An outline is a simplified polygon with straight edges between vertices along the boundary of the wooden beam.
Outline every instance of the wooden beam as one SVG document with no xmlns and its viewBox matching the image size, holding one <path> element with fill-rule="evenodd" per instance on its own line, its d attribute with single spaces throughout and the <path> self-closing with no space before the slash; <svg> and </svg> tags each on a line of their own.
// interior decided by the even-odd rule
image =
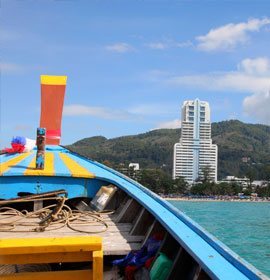
<svg viewBox="0 0 270 280">
<path fill-rule="evenodd" d="M 151 214 L 144 208 L 143 207 L 137 218 L 135 222 L 133 227 L 130 232 L 131 235 L 139 235 L 146 234 L 147 229 L 148 229 L 152 222 L 154 218 L 153 218 L 152 214 Z"/>
<path fill-rule="evenodd" d="M 60 253 L 44 253 L 34 254 L 12 255 L 0 255 L 0 264 L 25 264 L 36 263 L 34 264 L 44 263 L 77 262 L 83 262 L 92 261 L 92 252 L 64 252 Z"/>
<path fill-rule="evenodd" d="M 46 253 L 67 252 L 92 251 L 101 250 L 102 245 L 102 241 L 100 237 L 96 237 L 92 236 L 88 237 L 84 236 L 79 236 L 75 237 L 60 237 L 56 238 L 52 237 L 44 238 L 32 238 L 0 239 L 0 255 L 29 254 L 30 251 L 32 254 L 39 253 Z"/>
<path fill-rule="evenodd" d="M 94 280 L 103 280 L 103 252 L 101 251 L 94 251 L 93 254 L 93 272 Z M 78 279 L 80 279 L 79 277 Z"/>
<path fill-rule="evenodd" d="M 135 200 L 131 198 L 126 202 L 126 203 L 119 214 L 115 220 L 115 222 L 120 223 L 131 223 L 135 218 L 138 214 L 138 212 L 141 207 L 141 205 Z"/>
</svg>

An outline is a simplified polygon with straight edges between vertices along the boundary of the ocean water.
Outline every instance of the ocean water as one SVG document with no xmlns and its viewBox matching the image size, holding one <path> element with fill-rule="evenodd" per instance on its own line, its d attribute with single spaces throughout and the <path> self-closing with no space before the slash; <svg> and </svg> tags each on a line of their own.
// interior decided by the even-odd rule
<svg viewBox="0 0 270 280">
<path fill-rule="evenodd" d="M 270 203 L 242 202 L 209 202 L 175 201 L 168 201 L 171 203 L 199 224 L 225 244 L 235 252 L 258 269 L 268 276 L 270 276 Z"/>
</svg>

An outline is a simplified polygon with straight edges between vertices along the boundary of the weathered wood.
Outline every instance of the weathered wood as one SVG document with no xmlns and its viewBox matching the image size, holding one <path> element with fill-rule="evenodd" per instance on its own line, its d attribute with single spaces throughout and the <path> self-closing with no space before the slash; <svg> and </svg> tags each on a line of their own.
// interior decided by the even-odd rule
<svg viewBox="0 0 270 280">
<path fill-rule="evenodd" d="M 169 279 L 173 280 L 175 276 L 173 273 L 176 267 L 176 265 L 182 252 L 182 248 L 181 246 L 178 250 L 178 251 L 173 261 L 173 264 L 171 268 L 167 278 L 166 280 L 171 280 Z"/>
<path fill-rule="evenodd" d="M 46 128 L 37 128 L 37 134 L 36 143 L 37 147 L 36 160 L 36 169 L 44 169 L 45 161 L 44 163 L 45 155 L 45 142 Z"/>
<path fill-rule="evenodd" d="M 211 279 L 209 275 L 201 268 L 199 274 L 199 275 L 197 279 L 200 280 L 210 280 Z"/>
<path fill-rule="evenodd" d="M 163 235 L 165 238 L 165 233 L 167 232 L 165 228 L 156 220 L 155 220 L 153 224 L 152 223 L 153 227 L 151 230 L 151 227 L 148 234 L 147 232 L 148 237 L 147 235 L 143 243 L 144 245 L 145 243 L 149 237 L 153 236 L 155 234 Z"/>
<path fill-rule="evenodd" d="M 34 227 L 30 226 L 17 227 L 21 230 L 25 230 L 25 232 L 0 232 L 0 239 L 19 238 L 51 237 L 81 236 L 98 236 L 102 237 L 103 241 L 103 247 L 105 255 L 123 255 L 127 254 L 131 250 L 137 250 L 141 248 L 141 243 L 145 237 L 142 235 L 130 235 L 130 231 L 133 225 L 129 223 L 115 223 L 109 214 L 105 219 L 109 227 L 106 231 L 96 234 L 95 233 L 91 234 L 79 232 L 74 231 L 67 227 L 66 226 L 62 228 L 55 230 L 40 232 L 29 232 L 29 229 Z M 77 228 L 83 230 L 93 230 L 93 231 L 105 229 L 103 225 L 96 223 L 91 223 L 84 225 L 73 225 Z M 5 220 L 7 222 L 14 220 L 14 218 L 10 218 Z M 31 222 L 35 220 L 36 222 L 40 219 L 29 219 Z"/>
<path fill-rule="evenodd" d="M 145 237 L 142 243 L 142 245 L 145 245 L 146 242 L 151 235 L 154 227 L 157 222 L 155 219 L 147 231 L 145 235 Z"/>
<path fill-rule="evenodd" d="M 198 280 L 199 278 L 199 276 L 201 271 L 201 267 L 198 263 L 197 266 L 194 272 L 193 280 Z"/>
<path fill-rule="evenodd" d="M 165 244 L 169 235 L 168 232 L 166 232 L 164 237 L 157 252 L 156 253 L 156 254 L 153 261 L 152 262 L 152 263 L 149 269 L 151 269 L 151 268 L 153 265 L 155 261 L 159 255 L 159 254 L 164 247 Z"/>
<path fill-rule="evenodd" d="M 195 260 L 183 249 L 176 263 L 173 271 L 171 274 L 169 279 L 171 280 L 175 279 L 176 276 L 182 279 L 193 279 L 195 276 L 199 267 L 199 266 Z"/>
<path fill-rule="evenodd" d="M 136 200 L 132 199 L 129 199 L 119 214 L 115 221 L 120 223 L 131 223 L 135 218 L 138 214 L 140 208 L 141 210 L 141 206 Z"/>
<path fill-rule="evenodd" d="M 43 208 L 43 201 L 41 200 L 37 200 L 39 201 L 34 201 L 34 205 L 33 210 L 35 211 L 39 210 Z"/>
<path fill-rule="evenodd" d="M 106 247 L 104 247 L 104 255 L 125 255 L 131 251 L 132 250 L 139 250 L 141 247 L 140 243 L 128 243 L 124 244 L 121 244 L 121 248 L 119 245 L 120 244 L 111 244 L 110 246 Z"/>
<path fill-rule="evenodd" d="M 119 189 L 118 188 L 116 192 L 115 192 L 106 206 L 104 210 L 112 210 L 116 211 L 121 205 L 124 202 L 127 195 L 126 193 Z"/>
<path fill-rule="evenodd" d="M 147 230 L 153 221 L 154 217 L 153 219 L 152 213 L 151 215 L 145 208 L 142 208 L 142 209 L 136 220 L 132 229 L 131 230 L 130 234 L 133 235 L 139 235 L 146 234 Z"/>
</svg>

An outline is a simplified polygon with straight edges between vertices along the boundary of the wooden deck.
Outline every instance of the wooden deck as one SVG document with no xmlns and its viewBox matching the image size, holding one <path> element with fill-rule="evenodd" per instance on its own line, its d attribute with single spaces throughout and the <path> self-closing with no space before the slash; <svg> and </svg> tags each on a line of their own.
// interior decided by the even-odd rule
<svg viewBox="0 0 270 280">
<path fill-rule="evenodd" d="M 132 223 L 128 223 L 116 222 L 118 216 L 114 215 L 102 215 L 103 219 L 108 226 L 107 230 L 103 232 L 95 233 L 107 229 L 104 225 L 96 222 L 86 225 L 79 225 L 73 224 L 74 227 L 79 230 L 92 232 L 94 233 L 84 233 L 73 230 L 66 226 L 59 229 L 53 230 L 49 230 L 53 227 L 49 226 L 48 230 L 41 232 L 37 232 L 31 231 L 36 227 L 32 225 L 28 225 L 20 226 L 16 227 L 16 231 L 1 232 L 1 224 L 0 227 L 0 239 L 9 238 L 21 238 L 44 237 L 79 236 L 98 236 L 102 237 L 103 245 L 104 255 L 125 255 L 131 250 L 135 250 L 139 249 L 144 238 L 144 236 L 140 235 L 132 235 L 131 232 L 133 226 Z M 37 222 L 37 219 L 28 219 L 30 218 L 21 220 L 22 223 L 26 223 Z M 0 213 L 0 217 L 1 222 L 10 222 L 15 218 L 10 218 L 1 220 L 3 217 Z"/>
<path fill-rule="evenodd" d="M 98 236 L 102 237 L 103 245 L 104 255 L 125 255 L 131 250 L 135 250 L 139 249 L 144 238 L 144 236 L 140 235 L 131 235 L 132 226 L 133 227 L 131 223 L 124 223 L 116 222 L 117 215 L 104 215 L 103 218 L 106 223 L 107 223 L 108 227 L 106 231 L 99 233 L 94 232 L 102 231 L 106 229 L 106 227 L 97 222 L 86 225 L 73 225 L 79 230 L 87 231 L 91 231 L 94 233 L 84 233 L 73 230 L 66 226 L 59 229 L 54 230 L 50 230 L 50 225 L 45 232 L 35 232 L 31 231 L 35 226 L 28 225 L 20 226 L 16 227 L 16 231 L 1 232 L 1 224 L 0 227 L 0 239 L 11 238 L 55 237 L 74 236 Z M 28 217 L 27 222 L 37 222 L 37 219 L 29 219 Z M 6 223 L 13 220 L 9 218 L 4 220 Z M 24 219 L 20 222 L 26 222 Z M 0 220 L 2 217 L 0 213 Z"/>
</svg>

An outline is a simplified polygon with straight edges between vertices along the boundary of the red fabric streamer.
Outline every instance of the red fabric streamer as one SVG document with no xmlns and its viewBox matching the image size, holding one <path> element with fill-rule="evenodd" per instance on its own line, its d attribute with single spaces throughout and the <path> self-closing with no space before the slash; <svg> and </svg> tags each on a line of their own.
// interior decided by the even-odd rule
<svg viewBox="0 0 270 280">
<path fill-rule="evenodd" d="M 21 144 L 15 143 L 11 143 L 12 148 L 6 148 L 2 151 L 5 153 L 11 154 L 16 153 L 22 153 L 24 150 L 25 146 Z"/>
</svg>

